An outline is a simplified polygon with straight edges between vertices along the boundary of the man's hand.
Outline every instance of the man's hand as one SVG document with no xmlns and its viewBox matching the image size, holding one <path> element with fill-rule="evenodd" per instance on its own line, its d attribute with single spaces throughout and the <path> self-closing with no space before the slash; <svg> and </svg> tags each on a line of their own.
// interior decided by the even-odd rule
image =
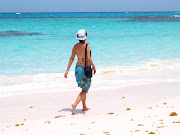
<svg viewBox="0 0 180 135">
<path fill-rule="evenodd" d="M 94 71 L 94 75 L 96 72 L 96 68 L 94 66 L 92 69 Z"/>
<path fill-rule="evenodd" d="M 69 71 L 66 71 L 64 75 L 64 76 L 66 79 Z"/>
</svg>

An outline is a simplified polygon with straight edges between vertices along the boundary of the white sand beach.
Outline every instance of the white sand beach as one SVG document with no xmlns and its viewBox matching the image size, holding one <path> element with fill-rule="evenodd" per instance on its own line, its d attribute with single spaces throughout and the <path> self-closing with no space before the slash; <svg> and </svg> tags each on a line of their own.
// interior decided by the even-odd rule
<svg viewBox="0 0 180 135">
<path fill-rule="evenodd" d="M 153 83 L 124 86 L 119 88 L 99 90 L 90 89 L 87 98 L 87 106 L 91 108 L 88 112 L 82 112 L 82 103 L 78 104 L 76 111 L 77 115 L 71 115 L 71 105 L 75 100 L 80 91 L 54 92 L 29 93 L 29 94 L 16 95 L 0 98 L 0 135 L 40 135 L 38 134 L 47 135 L 78 135 L 82 134 L 91 135 L 141 135 L 151 134 L 166 135 L 180 135 L 180 108 L 179 104 L 180 100 L 180 82 L 160 82 L 158 83 Z M 169 116 L 172 112 L 176 112 L 178 116 Z"/>
</svg>

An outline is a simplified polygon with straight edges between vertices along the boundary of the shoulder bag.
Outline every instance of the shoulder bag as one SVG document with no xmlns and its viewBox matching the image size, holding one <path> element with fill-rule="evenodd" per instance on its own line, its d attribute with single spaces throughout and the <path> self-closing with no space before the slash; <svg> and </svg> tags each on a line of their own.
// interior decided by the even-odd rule
<svg viewBox="0 0 180 135">
<path fill-rule="evenodd" d="M 86 66 L 86 62 L 87 54 L 87 49 L 88 43 L 86 44 L 85 53 L 85 66 L 84 71 L 85 75 L 87 78 L 91 78 L 92 77 L 92 73 L 91 64 L 90 66 Z M 90 54 L 91 56 L 91 52 L 90 50 Z"/>
</svg>

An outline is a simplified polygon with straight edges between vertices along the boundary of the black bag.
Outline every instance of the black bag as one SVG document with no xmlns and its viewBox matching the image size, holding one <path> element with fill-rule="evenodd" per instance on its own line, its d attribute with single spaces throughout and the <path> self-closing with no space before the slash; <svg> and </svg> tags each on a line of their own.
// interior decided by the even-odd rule
<svg viewBox="0 0 180 135">
<path fill-rule="evenodd" d="M 89 44 L 86 44 L 85 53 L 85 66 L 84 71 L 85 75 L 87 78 L 91 78 L 92 77 L 92 73 L 91 64 L 90 66 L 86 66 L 86 62 L 87 52 L 87 45 Z M 90 50 L 90 54 L 91 56 L 91 52 Z"/>
</svg>

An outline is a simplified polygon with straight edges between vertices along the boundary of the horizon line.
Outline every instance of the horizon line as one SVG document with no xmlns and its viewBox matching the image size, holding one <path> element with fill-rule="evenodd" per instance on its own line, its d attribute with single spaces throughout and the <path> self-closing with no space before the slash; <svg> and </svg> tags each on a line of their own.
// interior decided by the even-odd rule
<svg viewBox="0 0 180 135">
<path fill-rule="evenodd" d="M 48 12 L 38 12 L 34 11 L 36 12 L 0 12 L 0 14 L 4 13 L 4 14 L 19 13 L 28 13 L 26 14 L 31 13 L 127 13 L 125 12 L 132 13 L 143 13 L 141 12 L 146 13 L 155 13 L 159 12 L 160 13 L 175 12 L 180 12 L 180 11 L 105 11 L 93 12 L 89 11 L 91 12 L 76 12 L 78 11 L 74 12 L 50 12 L 52 11 Z"/>
</svg>

